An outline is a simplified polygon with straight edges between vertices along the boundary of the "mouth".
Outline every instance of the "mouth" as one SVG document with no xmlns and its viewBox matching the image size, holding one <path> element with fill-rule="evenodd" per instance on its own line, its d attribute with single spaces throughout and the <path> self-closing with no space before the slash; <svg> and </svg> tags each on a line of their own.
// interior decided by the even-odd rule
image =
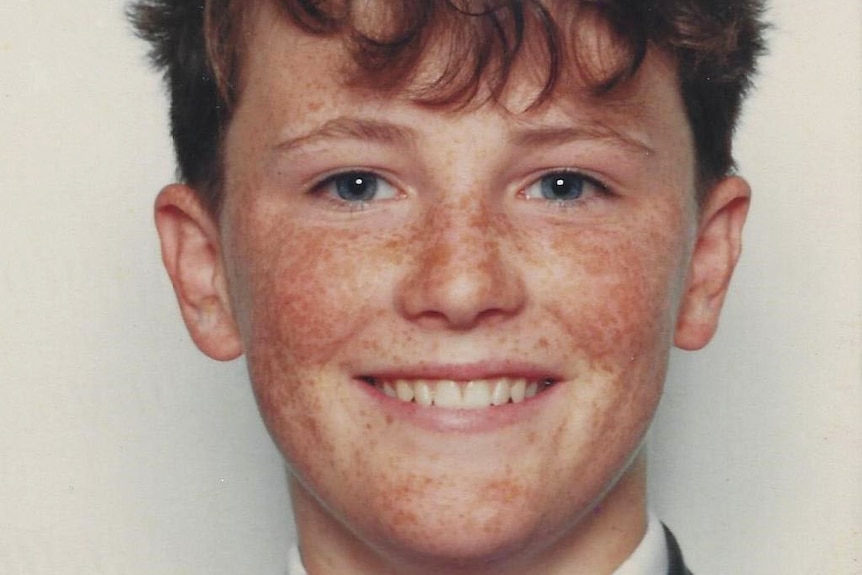
<svg viewBox="0 0 862 575">
<path fill-rule="evenodd" d="M 530 380 L 526 378 L 511 378 L 507 377 L 461 381 L 439 379 L 405 379 L 387 380 L 366 376 L 359 379 L 387 396 L 405 403 L 411 403 L 424 407 L 436 407 L 450 409 L 475 410 L 520 403 L 533 398 L 557 383 L 551 379 Z"/>
</svg>

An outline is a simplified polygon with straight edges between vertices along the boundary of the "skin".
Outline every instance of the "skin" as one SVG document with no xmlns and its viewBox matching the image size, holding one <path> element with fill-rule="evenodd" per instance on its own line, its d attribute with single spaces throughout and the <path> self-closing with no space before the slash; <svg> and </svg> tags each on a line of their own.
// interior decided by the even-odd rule
<svg viewBox="0 0 862 575">
<path fill-rule="evenodd" d="M 192 189 L 178 184 L 163 189 L 155 208 L 164 259 L 192 337 L 205 354 L 224 361 L 244 353 L 259 406 L 272 437 L 286 458 L 304 563 L 312 575 L 363 573 L 610 573 L 634 550 L 645 530 L 645 464 L 639 450 L 660 397 L 671 345 L 697 350 L 711 339 L 739 249 L 750 190 L 742 179 L 730 176 L 712 187 L 703 206 L 695 205 L 695 157 L 672 63 L 654 52 L 613 107 L 573 89 L 538 108 L 525 111 L 536 88 L 526 75 L 516 76 L 503 101 L 447 112 L 344 84 L 346 57 L 340 42 L 306 36 L 266 7 L 258 11 L 244 66 L 244 90 L 225 142 L 225 205 L 218 219 L 207 212 Z M 366 376 L 462 379 L 524 374 L 552 378 L 555 384 L 528 402 L 468 412 L 413 406 L 385 397 L 362 380 Z M 346 202 L 322 181 L 336 173 L 358 169 L 380 173 L 382 193 L 367 202 Z M 576 169 L 608 188 L 587 184 L 577 200 L 548 201 L 539 194 L 542 176 Z M 432 49 L 423 70 L 434 73 Z"/>
</svg>

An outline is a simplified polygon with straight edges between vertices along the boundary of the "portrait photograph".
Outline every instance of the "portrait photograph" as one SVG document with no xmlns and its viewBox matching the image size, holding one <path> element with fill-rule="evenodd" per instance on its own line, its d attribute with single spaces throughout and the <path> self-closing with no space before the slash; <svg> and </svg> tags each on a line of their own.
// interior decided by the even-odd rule
<svg viewBox="0 0 862 575">
<path fill-rule="evenodd" d="M 0 9 L 0 504 L 0 574 L 543 575 L 862 575 L 862 4 L 857 0 L 642 0 L 75 0 L 55 3 L 7 0 Z"/>
</svg>

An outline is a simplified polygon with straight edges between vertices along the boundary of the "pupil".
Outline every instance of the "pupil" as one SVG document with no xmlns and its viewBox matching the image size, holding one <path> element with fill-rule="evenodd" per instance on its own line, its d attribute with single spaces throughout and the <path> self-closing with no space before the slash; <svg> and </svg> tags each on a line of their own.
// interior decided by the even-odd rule
<svg viewBox="0 0 862 575">
<path fill-rule="evenodd" d="M 364 173 L 353 173 L 337 178 L 335 182 L 336 188 L 339 198 L 350 201 L 365 201 L 373 199 L 377 189 L 377 181 L 375 175 Z"/>
<path fill-rule="evenodd" d="M 554 174 L 544 177 L 541 184 L 543 197 L 547 199 L 556 200 L 570 200 L 579 198 L 583 191 L 583 179 L 576 175 L 560 174 Z"/>
</svg>

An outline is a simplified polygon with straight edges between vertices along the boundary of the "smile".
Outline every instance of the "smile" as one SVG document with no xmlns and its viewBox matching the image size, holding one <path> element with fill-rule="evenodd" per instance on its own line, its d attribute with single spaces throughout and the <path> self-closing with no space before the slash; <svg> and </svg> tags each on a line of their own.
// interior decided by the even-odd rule
<svg viewBox="0 0 862 575">
<path fill-rule="evenodd" d="M 483 379 L 460 382 L 452 380 L 418 379 L 401 379 L 390 381 L 381 380 L 373 377 L 363 377 L 363 381 L 390 397 L 406 403 L 413 403 L 425 407 L 433 406 L 451 409 L 480 409 L 512 403 L 517 404 L 534 397 L 554 384 L 550 379 L 532 381 L 525 378 L 503 378 Z"/>
</svg>

